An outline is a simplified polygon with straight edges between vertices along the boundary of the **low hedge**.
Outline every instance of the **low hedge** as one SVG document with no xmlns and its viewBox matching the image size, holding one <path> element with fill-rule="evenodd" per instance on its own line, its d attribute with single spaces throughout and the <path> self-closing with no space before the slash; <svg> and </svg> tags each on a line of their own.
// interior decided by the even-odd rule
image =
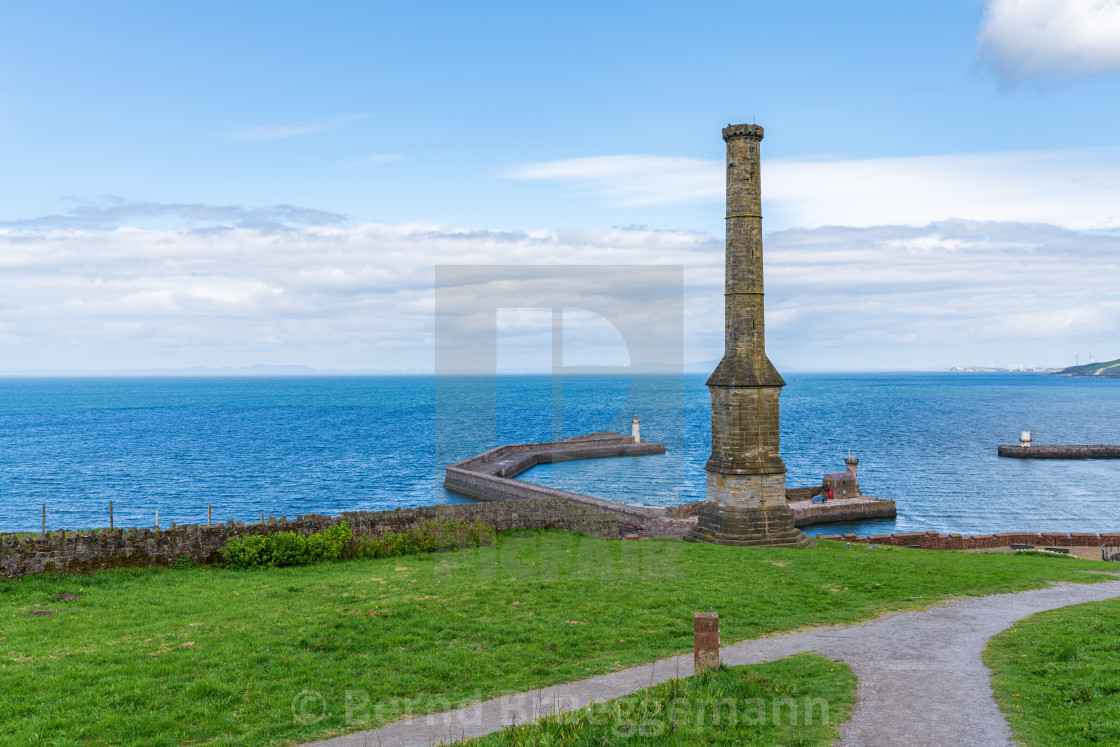
<svg viewBox="0 0 1120 747">
<path fill-rule="evenodd" d="M 462 548 L 485 546 L 494 543 L 497 533 L 494 527 L 484 522 L 447 521 L 426 521 L 408 528 L 402 532 L 389 532 L 379 535 L 369 535 L 358 538 L 353 555 L 360 558 L 382 558 L 413 554 L 449 551 Z"/>
<path fill-rule="evenodd" d="M 366 535 L 355 539 L 348 522 L 342 522 L 332 527 L 306 536 L 293 532 L 283 532 L 236 537 L 229 540 L 222 551 L 227 567 L 234 569 L 298 566 L 317 562 L 344 560 L 352 558 L 382 558 L 413 554 L 447 551 L 468 547 L 479 547 L 492 544 L 497 534 L 494 527 L 484 522 L 426 521 L 399 532 L 388 532 L 378 535 Z"/>
</svg>

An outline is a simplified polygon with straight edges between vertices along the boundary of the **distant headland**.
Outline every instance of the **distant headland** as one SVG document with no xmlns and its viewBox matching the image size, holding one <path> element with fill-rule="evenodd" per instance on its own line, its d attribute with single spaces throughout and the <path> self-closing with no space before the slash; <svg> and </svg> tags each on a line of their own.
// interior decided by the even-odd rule
<svg viewBox="0 0 1120 747">
<path fill-rule="evenodd" d="M 1115 360 L 1095 363 L 1083 365 L 1068 367 L 1052 374 L 1057 376 L 1107 378 L 1120 379 L 1120 358 Z"/>
</svg>

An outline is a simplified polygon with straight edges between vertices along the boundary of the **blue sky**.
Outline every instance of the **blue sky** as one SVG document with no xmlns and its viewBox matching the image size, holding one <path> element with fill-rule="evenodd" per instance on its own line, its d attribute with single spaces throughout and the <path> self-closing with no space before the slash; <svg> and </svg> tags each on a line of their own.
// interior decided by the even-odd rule
<svg viewBox="0 0 1120 747">
<path fill-rule="evenodd" d="M 719 357 L 723 125 L 750 120 L 762 124 L 771 351 L 776 361 L 797 368 L 930 368 L 965 363 L 1064 365 L 1074 354 L 1119 357 L 1120 297 L 1120 1 L 966 0 L 953 2 L 315 4 L 307 3 L 21 3 L 6 7 L 0 44 L 0 369 L 105 368 L 299 363 L 328 368 L 430 367 L 432 267 L 437 264 L 542 262 L 682 264 L 685 268 L 686 360 Z M 588 356 L 599 333 L 588 328 Z"/>
</svg>

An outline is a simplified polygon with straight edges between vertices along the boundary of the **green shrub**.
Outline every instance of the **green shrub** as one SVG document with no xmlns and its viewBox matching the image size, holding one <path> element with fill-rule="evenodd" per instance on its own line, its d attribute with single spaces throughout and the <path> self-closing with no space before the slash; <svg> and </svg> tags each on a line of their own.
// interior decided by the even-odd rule
<svg viewBox="0 0 1120 747">
<path fill-rule="evenodd" d="M 307 551 L 312 561 L 325 560 L 342 560 L 351 557 L 353 544 L 351 531 L 348 522 L 342 522 L 332 527 L 311 535 L 307 539 Z"/>
<path fill-rule="evenodd" d="M 270 564 L 279 567 L 295 566 L 309 563 L 311 558 L 308 551 L 308 540 L 303 536 L 293 532 L 284 532 L 267 535 L 270 552 Z"/>
<path fill-rule="evenodd" d="M 312 562 L 344 560 L 351 558 L 385 558 L 413 554 L 449 551 L 461 548 L 485 546 L 494 543 L 497 533 L 493 526 L 482 522 L 449 521 L 427 521 L 410 527 L 404 531 L 365 536 L 355 542 L 348 522 L 343 522 L 305 537 L 293 532 L 236 537 L 230 540 L 222 551 L 230 568 L 239 569 L 304 565 Z"/>
<path fill-rule="evenodd" d="M 267 535 L 250 535 L 231 538 L 222 550 L 229 567 L 235 569 L 243 569 L 263 567 L 271 565 L 271 553 Z"/>
<path fill-rule="evenodd" d="M 306 537 L 294 532 L 285 532 L 237 537 L 230 539 L 222 550 L 228 566 L 234 569 L 295 566 L 323 560 L 340 560 L 350 557 L 352 544 L 351 529 L 346 521 Z"/>
<path fill-rule="evenodd" d="M 497 536 L 493 526 L 482 522 L 464 522 L 449 520 L 445 521 L 427 521 L 413 526 L 401 532 L 389 532 L 376 536 L 364 536 L 357 541 L 353 555 L 360 558 L 383 558 L 422 553 L 440 552 L 469 547 L 479 547 L 492 544 Z"/>
</svg>

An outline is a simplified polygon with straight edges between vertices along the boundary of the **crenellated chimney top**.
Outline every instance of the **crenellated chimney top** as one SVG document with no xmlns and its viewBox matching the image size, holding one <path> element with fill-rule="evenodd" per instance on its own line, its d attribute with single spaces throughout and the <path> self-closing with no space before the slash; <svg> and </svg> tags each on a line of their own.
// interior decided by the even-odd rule
<svg viewBox="0 0 1120 747">
<path fill-rule="evenodd" d="M 730 125 L 722 130 L 723 139 L 726 141 L 735 137 L 750 137 L 759 140 L 763 139 L 764 135 L 763 127 L 755 124 L 739 124 L 735 125 Z"/>
</svg>

